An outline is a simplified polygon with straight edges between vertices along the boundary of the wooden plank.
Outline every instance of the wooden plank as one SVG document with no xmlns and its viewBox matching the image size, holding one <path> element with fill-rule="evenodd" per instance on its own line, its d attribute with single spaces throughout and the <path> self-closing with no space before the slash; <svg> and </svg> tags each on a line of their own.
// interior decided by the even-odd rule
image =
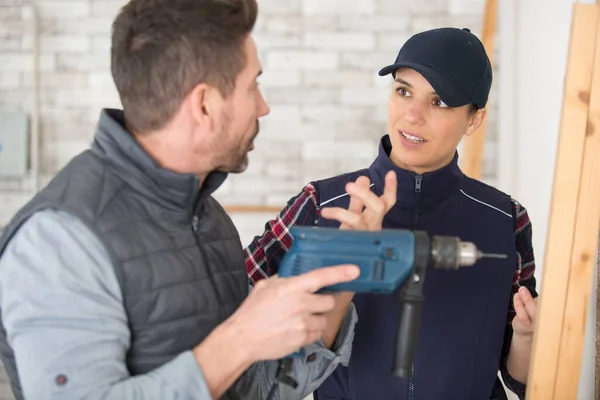
<svg viewBox="0 0 600 400">
<path fill-rule="evenodd" d="M 481 178 L 487 123 L 487 118 L 485 118 L 482 124 L 474 134 L 464 139 L 464 150 L 461 156 L 462 164 L 461 168 L 466 175 L 477 180 Z M 493 55 L 497 24 L 498 0 L 486 0 L 482 36 L 481 40 L 485 48 L 491 63 L 493 63 Z"/>
<path fill-rule="evenodd" d="M 589 305 L 597 247 L 598 231 L 600 224 L 600 22 L 597 27 L 595 58 L 588 115 L 588 124 L 585 138 L 584 153 L 576 220 L 573 250 L 567 292 L 567 299 L 565 308 L 558 367 L 555 398 L 560 399 L 577 398 L 578 389 L 585 335 L 587 315 Z M 598 6 L 596 12 L 600 14 Z"/>
<path fill-rule="evenodd" d="M 595 362 L 595 386 L 594 391 L 596 400 L 600 400 L 600 318 L 598 318 L 598 314 L 600 311 L 600 256 L 597 256 L 597 282 L 596 291 L 597 289 L 596 298 L 596 330 L 595 347 L 596 351 Z M 600 236 L 598 242 L 598 248 L 600 251 Z"/>
<path fill-rule="evenodd" d="M 569 279 L 582 170 L 582 161 L 588 121 L 588 113 L 596 40 L 596 31 L 598 23 L 597 5 L 577 3 L 573 7 L 570 43 L 564 89 L 564 96 L 554 176 L 553 189 L 540 296 L 528 382 L 528 399 L 535 400 L 560 399 L 554 396 L 559 362 L 559 355 Z"/>
<path fill-rule="evenodd" d="M 278 214 L 285 206 L 278 207 L 268 206 L 251 206 L 241 205 L 235 206 L 224 206 L 225 211 L 228 213 L 273 213 Z"/>
</svg>

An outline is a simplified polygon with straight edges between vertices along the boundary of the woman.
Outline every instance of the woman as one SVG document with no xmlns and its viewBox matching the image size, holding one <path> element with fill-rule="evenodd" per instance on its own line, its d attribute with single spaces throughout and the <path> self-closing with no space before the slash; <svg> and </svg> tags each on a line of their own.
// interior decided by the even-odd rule
<svg viewBox="0 0 600 400">
<path fill-rule="evenodd" d="M 369 168 L 311 183 L 289 202 L 278 218 L 268 223 L 262 236 L 256 238 L 246 250 L 247 269 L 253 282 L 277 272 L 279 263 L 291 243 L 287 228 L 294 224 L 325 226 L 339 226 L 335 219 L 343 221 L 356 187 L 346 185 L 351 182 L 368 187 L 377 195 L 383 195 L 386 173 L 394 171 L 397 178 L 396 202 L 383 221 L 383 228 L 420 229 L 434 235 L 455 235 L 466 241 L 471 241 L 486 252 L 507 254 L 509 258 L 480 260 L 476 266 L 455 271 L 429 270 L 425 284 L 418 344 L 412 373 L 409 379 L 394 378 L 391 369 L 397 322 L 401 308 L 397 295 L 356 294 L 342 297 L 337 315 L 329 316 L 334 324 L 339 324 L 351 298 L 358 316 L 351 360 L 338 368 L 315 393 L 315 399 L 389 400 L 408 399 L 501 399 L 507 397 L 497 374 L 500 369 L 508 387 L 522 398 L 525 393 L 536 306 L 533 250 L 531 244 L 531 226 L 525 208 L 507 194 L 464 175 L 458 165 L 457 147 L 463 137 L 473 134 L 482 123 L 492 81 L 492 69 L 482 43 L 467 29 L 443 28 L 417 34 L 405 43 L 393 64 L 381 69 L 380 75 L 392 74 L 394 81 L 388 108 L 388 134 L 381 139 L 378 156 Z M 324 338 L 325 345 L 334 346 L 335 337 Z"/>
</svg>

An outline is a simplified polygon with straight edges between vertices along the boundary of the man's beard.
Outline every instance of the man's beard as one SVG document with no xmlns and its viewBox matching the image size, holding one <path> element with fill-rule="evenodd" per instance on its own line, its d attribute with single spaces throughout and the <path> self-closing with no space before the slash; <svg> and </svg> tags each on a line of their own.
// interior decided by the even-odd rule
<svg viewBox="0 0 600 400">
<path fill-rule="evenodd" d="M 253 143 L 258 134 L 260 129 L 258 119 L 256 122 L 255 131 L 251 138 L 247 141 L 241 146 L 237 146 L 233 148 L 229 154 L 224 157 L 223 167 L 218 169 L 225 172 L 234 173 L 240 173 L 244 172 L 247 168 L 249 164 L 249 159 L 248 154 Z"/>
</svg>

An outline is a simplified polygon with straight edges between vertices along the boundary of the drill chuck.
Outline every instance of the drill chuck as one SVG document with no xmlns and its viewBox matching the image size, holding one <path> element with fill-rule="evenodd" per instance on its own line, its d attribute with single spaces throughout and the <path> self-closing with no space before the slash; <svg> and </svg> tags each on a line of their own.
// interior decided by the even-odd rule
<svg viewBox="0 0 600 400">
<path fill-rule="evenodd" d="M 462 267 L 474 265 L 480 258 L 506 258 L 506 255 L 498 254 L 488 254 L 480 252 L 473 242 L 463 242 L 458 237 L 450 236 L 433 236 L 431 240 L 431 265 L 435 268 L 439 269 L 454 270 Z"/>
</svg>

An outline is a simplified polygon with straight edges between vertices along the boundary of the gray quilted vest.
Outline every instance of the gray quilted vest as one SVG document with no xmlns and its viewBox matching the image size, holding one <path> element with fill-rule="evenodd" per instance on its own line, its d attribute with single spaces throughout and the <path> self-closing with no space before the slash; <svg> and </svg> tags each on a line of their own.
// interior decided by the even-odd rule
<svg viewBox="0 0 600 400">
<path fill-rule="evenodd" d="M 196 346 L 220 323 L 230 316 L 248 294 L 248 281 L 239 236 L 231 220 L 211 195 L 227 177 L 224 173 L 211 173 L 200 188 L 197 176 L 179 174 L 159 168 L 124 129 L 122 112 L 115 110 L 103 110 L 92 148 L 75 157 L 51 182 L 17 213 L 0 237 L 0 256 L 10 239 L 22 223 L 35 212 L 47 208 L 61 209 L 78 217 L 98 236 L 112 257 L 114 269 L 120 284 L 131 331 L 131 344 L 125 359 L 131 375 L 144 374 L 171 360 L 179 354 Z M 12 350 L 7 342 L 6 333 L 0 319 L 0 352 L 16 398 L 23 398 Z"/>
</svg>

